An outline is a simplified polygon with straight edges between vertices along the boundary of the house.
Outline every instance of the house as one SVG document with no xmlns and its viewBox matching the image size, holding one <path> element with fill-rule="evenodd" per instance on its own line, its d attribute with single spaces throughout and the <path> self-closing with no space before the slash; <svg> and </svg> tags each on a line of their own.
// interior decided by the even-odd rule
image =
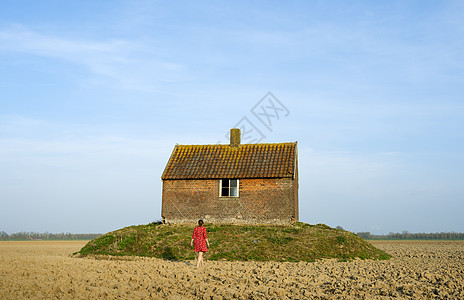
<svg viewBox="0 0 464 300">
<path fill-rule="evenodd" d="M 176 145 L 162 175 L 162 217 L 165 222 L 174 223 L 196 223 L 200 218 L 209 223 L 224 224 L 289 224 L 298 220 L 298 174 L 297 143 L 274 143 L 240 144 L 240 130 L 235 128 L 230 130 L 230 144 L 202 145 Z"/>
</svg>

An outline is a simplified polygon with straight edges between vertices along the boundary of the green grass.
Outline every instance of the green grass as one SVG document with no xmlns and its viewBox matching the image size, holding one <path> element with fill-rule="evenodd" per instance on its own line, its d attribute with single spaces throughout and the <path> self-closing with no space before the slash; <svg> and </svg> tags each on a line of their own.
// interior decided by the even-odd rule
<svg viewBox="0 0 464 300">
<path fill-rule="evenodd" d="M 323 224 L 312 225 L 304 223 L 298 223 L 294 226 L 206 225 L 210 246 L 207 258 L 211 260 L 246 261 L 252 260 L 261 261 L 312 261 L 325 258 L 335 258 L 342 261 L 358 258 L 365 259 L 389 259 L 390 255 L 378 249 L 358 236 L 350 232 L 331 228 Z M 190 242 L 194 226 L 149 224 L 147 225 L 131 226 L 105 234 L 87 243 L 78 253 L 82 256 L 93 255 L 144 256 L 161 258 L 171 260 L 190 260 L 195 258 Z"/>
</svg>

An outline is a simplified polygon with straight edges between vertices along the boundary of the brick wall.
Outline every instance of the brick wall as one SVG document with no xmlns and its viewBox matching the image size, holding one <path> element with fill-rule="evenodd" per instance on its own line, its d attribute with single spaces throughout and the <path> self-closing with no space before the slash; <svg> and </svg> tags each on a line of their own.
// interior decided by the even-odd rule
<svg viewBox="0 0 464 300">
<path fill-rule="evenodd" d="M 209 223 L 228 223 L 263 224 L 267 223 L 276 224 L 289 224 L 292 219 L 298 221 L 298 181 L 290 178 L 273 178 L 269 179 L 239 179 L 239 197 L 219 197 L 219 180 L 163 180 L 162 215 L 169 223 L 196 223 L 198 219 L 203 219 Z"/>
</svg>

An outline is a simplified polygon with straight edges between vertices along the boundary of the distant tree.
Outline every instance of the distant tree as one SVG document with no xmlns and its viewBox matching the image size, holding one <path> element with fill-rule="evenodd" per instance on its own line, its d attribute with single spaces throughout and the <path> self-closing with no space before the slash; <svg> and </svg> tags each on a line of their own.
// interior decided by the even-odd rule
<svg viewBox="0 0 464 300">
<path fill-rule="evenodd" d="M 371 237 L 371 236 L 370 232 L 359 232 L 356 234 L 362 238 L 366 239 L 370 239 Z"/>
<path fill-rule="evenodd" d="M 336 229 L 340 230 L 344 230 L 345 229 L 341 226 L 336 226 Z"/>
<path fill-rule="evenodd" d="M 367 232 L 360 232 L 356 234 L 364 239 L 387 240 L 385 239 L 396 240 L 416 240 L 420 239 L 425 240 L 464 240 L 464 233 L 449 232 L 429 233 L 411 233 L 407 231 L 403 231 L 402 233 L 395 233 L 391 232 L 386 235 L 374 235 Z"/>
<path fill-rule="evenodd" d="M 8 238 L 8 234 L 6 232 L 2 231 L 0 231 L 0 237 L 1 239 L 5 239 Z"/>
<path fill-rule="evenodd" d="M 79 234 L 67 233 L 51 233 L 45 232 L 47 233 L 29 232 L 20 232 L 16 233 L 9 234 L 8 236 L 5 232 L 6 237 L 2 237 L 0 232 L 0 239 L 19 240 L 90 240 L 95 238 L 101 235 L 96 233 Z"/>
</svg>

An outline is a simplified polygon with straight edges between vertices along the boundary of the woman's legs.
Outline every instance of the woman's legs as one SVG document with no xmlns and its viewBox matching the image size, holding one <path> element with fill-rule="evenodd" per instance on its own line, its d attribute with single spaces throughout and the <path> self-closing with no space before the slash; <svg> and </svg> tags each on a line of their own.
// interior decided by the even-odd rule
<svg viewBox="0 0 464 300">
<path fill-rule="evenodd" d="M 203 265 L 203 252 L 198 252 L 199 256 L 198 257 L 197 267 L 200 267 L 198 266 Z"/>
</svg>

